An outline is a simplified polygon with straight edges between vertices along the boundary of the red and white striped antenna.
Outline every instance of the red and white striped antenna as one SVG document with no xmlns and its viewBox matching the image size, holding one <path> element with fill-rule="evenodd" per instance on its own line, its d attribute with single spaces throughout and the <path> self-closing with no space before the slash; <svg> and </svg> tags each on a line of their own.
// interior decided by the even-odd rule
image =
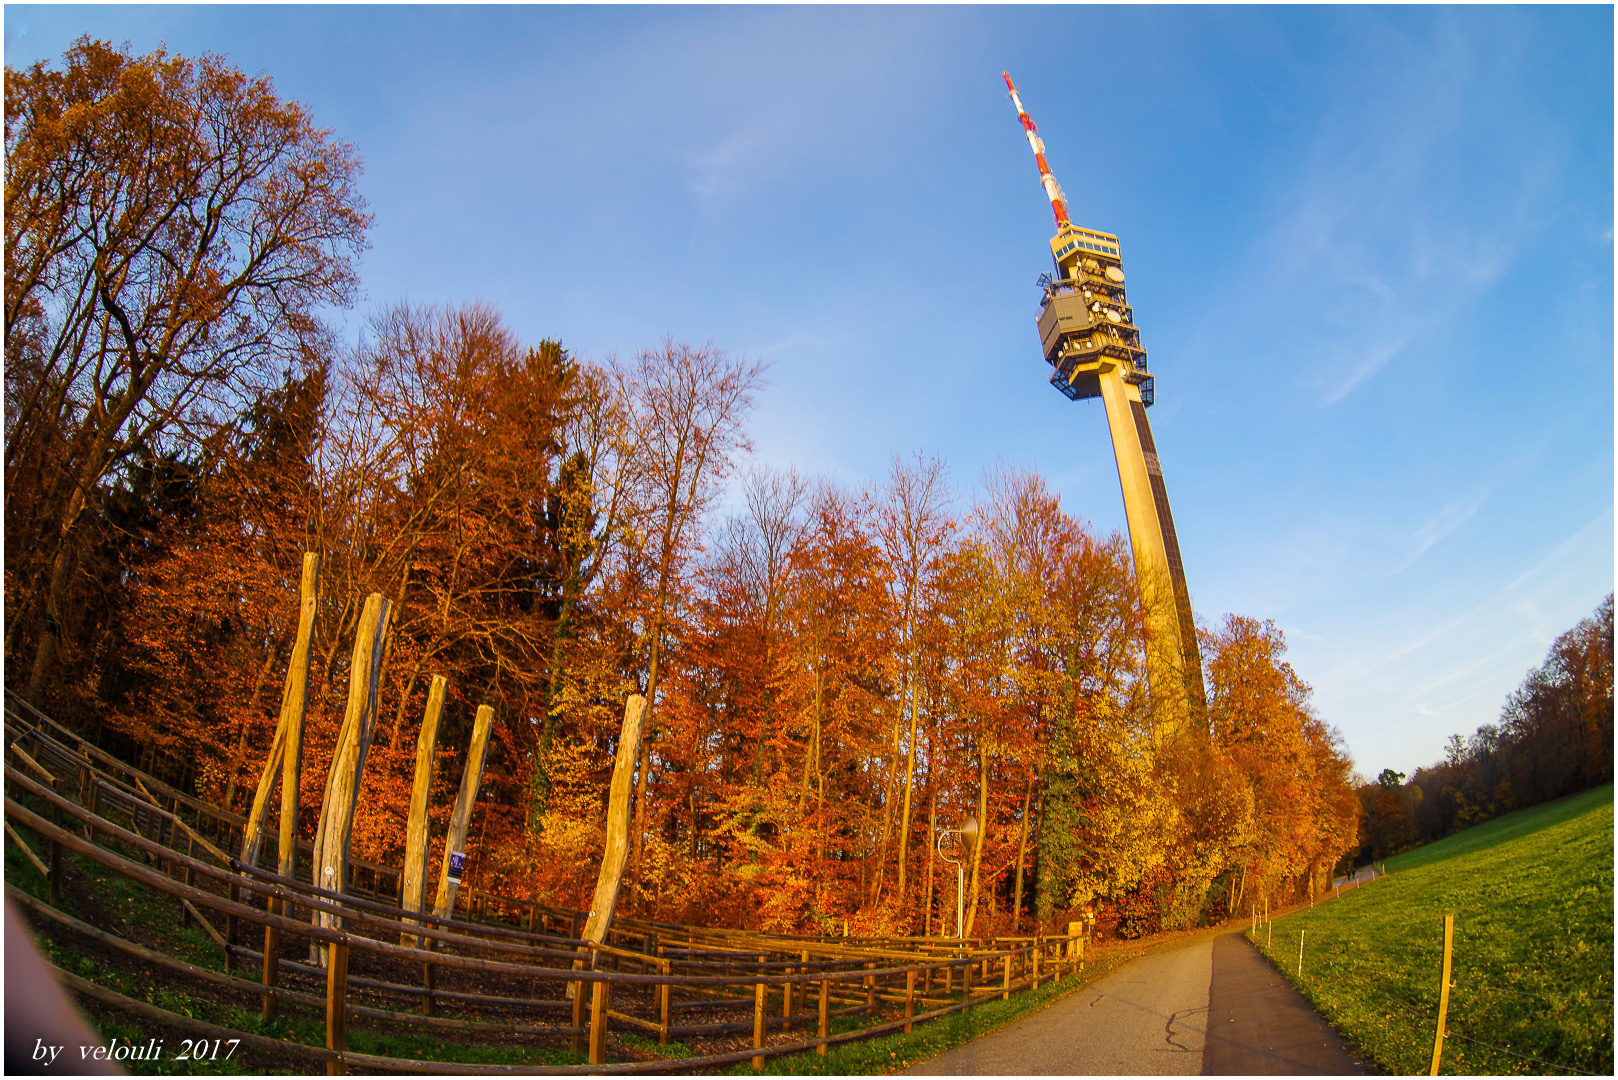
<svg viewBox="0 0 1618 1080">
<path fill-rule="evenodd" d="M 1035 156 L 1042 183 L 1051 203 L 1058 230 L 1070 224 L 1065 195 L 1052 174 L 1044 154 L 1045 147 L 1037 132 L 1036 126 L 1023 107 L 1015 87 L 1008 72 L 1003 73 L 1010 95 Z"/>
</svg>

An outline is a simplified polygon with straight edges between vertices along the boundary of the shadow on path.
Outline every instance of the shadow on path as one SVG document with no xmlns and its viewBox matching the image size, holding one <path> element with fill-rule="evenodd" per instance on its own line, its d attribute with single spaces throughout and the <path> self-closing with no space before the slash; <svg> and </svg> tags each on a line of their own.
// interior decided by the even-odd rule
<svg viewBox="0 0 1618 1080">
<path fill-rule="evenodd" d="M 1214 938 L 1207 1027 L 1202 1075 L 1364 1075 L 1370 1070 L 1353 1056 L 1345 1042 L 1240 933 L 1227 933 Z"/>
</svg>

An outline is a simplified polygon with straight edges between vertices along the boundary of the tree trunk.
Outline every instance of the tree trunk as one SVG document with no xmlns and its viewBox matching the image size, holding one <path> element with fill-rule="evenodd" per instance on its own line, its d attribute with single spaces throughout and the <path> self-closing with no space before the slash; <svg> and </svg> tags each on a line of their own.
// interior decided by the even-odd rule
<svg viewBox="0 0 1618 1080">
<path fill-rule="evenodd" d="M 931 923 L 935 894 L 935 869 L 936 847 L 934 841 L 937 831 L 937 792 L 935 784 L 931 793 L 929 817 L 928 849 L 928 858 L 926 876 L 926 901 L 924 907 L 925 917 L 924 936 L 931 936 Z"/>
<path fill-rule="evenodd" d="M 897 890 L 902 903 L 906 895 L 908 846 L 910 838 L 910 824 L 917 744 L 918 695 L 914 687 L 914 665 L 913 656 L 907 665 L 909 669 L 906 680 L 911 683 L 910 698 L 910 715 L 909 738 L 906 759 L 906 772 L 903 804 L 898 846 L 898 865 Z"/>
<path fill-rule="evenodd" d="M 873 903 L 880 899 L 885 879 L 887 851 L 892 831 L 893 817 L 894 789 L 897 777 L 903 721 L 903 698 L 901 698 L 899 713 L 892 727 L 892 743 L 882 790 L 883 800 L 882 822 L 870 896 Z"/>
<path fill-rule="evenodd" d="M 979 903 L 982 852 L 987 843 L 989 828 L 987 817 L 988 771 L 989 750 L 985 744 L 980 751 L 979 790 L 977 814 L 979 829 L 979 838 L 973 850 L 969 908 L 966 919 L 965 937 L 972 937 Z"/>
<path fill-rule="evenodd" d="M 1031 799 L 1034 787 L 1034 771 L 1031 764 L 1022 811 L 1022 818 L 1018 850 L 1013 902 L 1013 935 L 1019 930 L 1023 895 L 1024 865 L 1027 849 L 1030 819 Z"/>
</svg>

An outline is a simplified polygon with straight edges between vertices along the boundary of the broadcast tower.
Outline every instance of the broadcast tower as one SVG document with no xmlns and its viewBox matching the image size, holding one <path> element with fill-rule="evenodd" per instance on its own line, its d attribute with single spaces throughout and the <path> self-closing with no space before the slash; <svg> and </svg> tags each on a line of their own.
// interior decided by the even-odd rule
<svg viewBox="0 0 1618 1080">
<path fill-rule="evenodd" d="M 1135 568 L 1147 626 L 1147 674 L 1156 706 L 1158 742 L 1204 721 L 1205 695 L 1199 647 L 1179 549 L 1157 452 L 1145 410 L 1155 401 L 1155 386 L 1126 295 L 1117 236 L 1074 226 L 1069 219 L 1066 198 L 1049 169 L 1037 129 L 1022 105 L 1008 73 L 1005 80 L 1038 165 L 1041 180 L 1052 206 L 1058 231 L 1050 242 L 1055 273 L 1040 276 L 1043 295 L 1038 323 L 1045 358 L 1054 370 L 1049 382 L 1071 400 L 1101 397 L 1107 415 L 1125 507 Z"/>
</svg>

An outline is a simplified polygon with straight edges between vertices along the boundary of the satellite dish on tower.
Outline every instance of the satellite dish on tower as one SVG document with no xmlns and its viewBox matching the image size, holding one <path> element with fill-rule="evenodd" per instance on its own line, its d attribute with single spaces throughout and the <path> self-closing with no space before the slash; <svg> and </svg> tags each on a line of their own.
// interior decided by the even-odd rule
<svg viewBox="0 0 1618 1080">
<path fill-rule="evenodd" d="M 1114 323 L 1118 323 L 1121 321 L 1118 312 L 1112 309 L 1107 309 L 1105 313 L 1108 320 Z"/>
<path fill-rule="evenodd" d="M 1121 269 L 1115 266 L 1110 266 L 1105 269 L 1105 276 L 1110 280 L 1116 283 L 1121 283 L 1126 279 Z"/>
</svg>

